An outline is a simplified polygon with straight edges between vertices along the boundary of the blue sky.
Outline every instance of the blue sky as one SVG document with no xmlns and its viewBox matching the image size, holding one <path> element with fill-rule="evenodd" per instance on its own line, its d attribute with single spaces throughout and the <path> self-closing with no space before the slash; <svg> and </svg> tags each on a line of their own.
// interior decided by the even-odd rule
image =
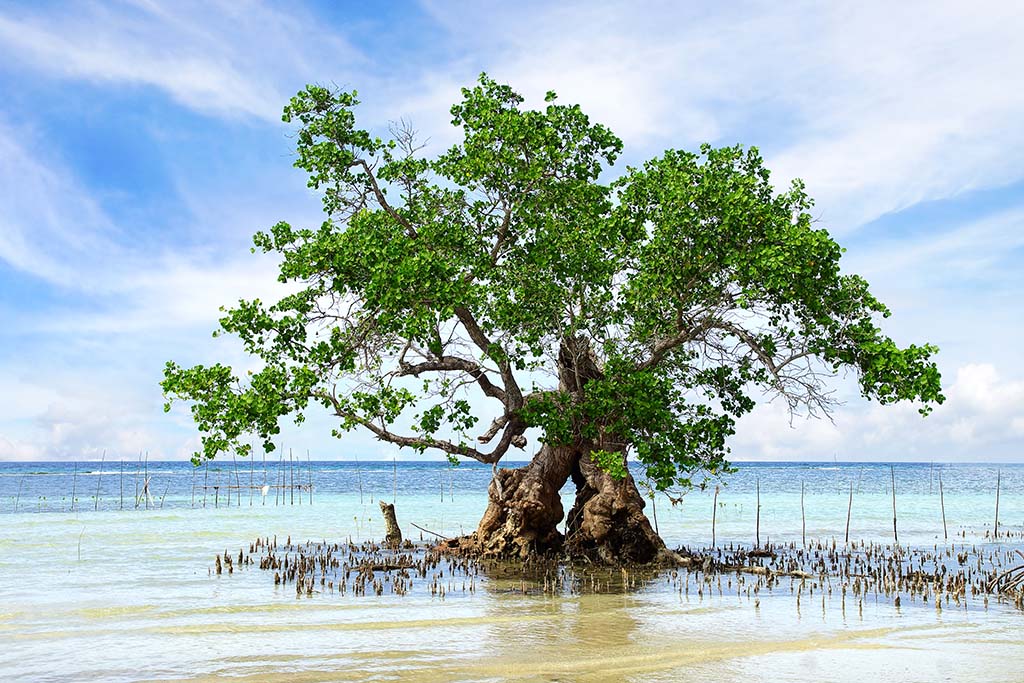
<svg viewBox="0 0 1024 683">
<path fill-rule="evenodd" d="M 186 411 L 163 414 L 158 384 L 164 361 L 248 363 L 232 340 L 211 338 L 220 306 L 244 297 L 274 297 L 274 262 L 248 253 L 250 235 L 280 220 L 318 224 L 319 204 L 292 163 L 292 141 L 278 114 L 289 97 L 309 81 L 359 89 L 363 125 L 381 130 L 400 116 L 410 120 L 437 152 L 456 138 L 446 110 L 483 69 L 520 90 L 535 104 L 551 88 L 618 132 L 627 146 L 620 168 L 673 147 L 742 143 L 760 146 L 779 184 L 800 176 L 816 200 L 816 217 L 848 248 L 843 267 L 866 276 L 894 314 L 886 329 L 900 342 L 938 343 L 948 402 L 922 421 L 911 406 L 882 408 L 860 401 L 848 380 L 835 384 L 845 403 L 829 421 L 790 420 L 782 404 L 766 404 L 742 422 L 732 448 L 738 459 L 1020 460 L 1024 452 L 1024 268 L 1024 86 L 1024 6 L 1019 3 L 734 3 L 726 10 L 703 3 L 266 3 L 234 2 L 13 3 L 0 0 L 0 446 L 0 460 L 128 457 L 145 450 L 154 458 L 183 458 L 198 445 Z M 334 441 L 326 416 L 285 434 L 286 444 L 322 457 L 392 457 L 394 450 L 361 434 Z"/>
</svg>

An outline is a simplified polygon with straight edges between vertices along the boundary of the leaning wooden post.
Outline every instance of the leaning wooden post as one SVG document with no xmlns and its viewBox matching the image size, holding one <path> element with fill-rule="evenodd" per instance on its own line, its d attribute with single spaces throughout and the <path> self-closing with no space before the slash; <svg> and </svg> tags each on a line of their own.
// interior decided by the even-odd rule
<svg viewBox="0 0 1024 683">
<path fill-rule="evenodd" d="M 806 531 L 805 508 L 804 500 L 805 492 L 805 482 L 801 481 L 801 508 L 802 530 L 802 545 L 806 548 Z"/>
<path fill-rule="evenodd" d="M 357 480 L 360 498 L 360 504 L 363 505 L 363 489 L 361 476 L 361 472 L 357 454 L 355 457 Z"/>
<path fill-rule="evenodd" d="M 940 469 L 938 476 L 938 480 L 940 496 L 940 507 L 942 515 L 943 528 L 944 532 L 944 539 L 948 542 L 948 535 L 945 512 L 944 509 L 944 499 L 942 478 Z"/>
<path fill-rule="evenodd" d="M 234 450 L 232 453 L 233 468 L 236 482 L 236 506 L 241 506 L 240 497 L 240 480 L 238 475 L 237 460 Z M 230 505 L 230 476 L 228 479 L 228 505 Z"/>
<path fill-rule="evenodd" d="M 313 480 L 311 462 L 310 453 L 307 448 L 307 469 L 309 480 L 309 504 L 312 505 L 313 501 Z"/>
<path fill-rule="evenodd" d="M 448 463 L 449 483 L 450 501 L 454 503 L 454 484 L 453 475 L 454 471 L 452 467 L 451 461 L 449 459 Z"/>
<path fill-rule="evenodd" d="M 712 548 L 716 547 L 716 525 L 717 503 L 717 499 L 719 491 L 719 486 L 716 485 L 714 493 L 713 504 L 712 529 Z"/>
<path fill-rule="evenodd" d="M 999 507 L 1000 493 L 1000 486 L 1001 472 L 997 469 L 997 482 L 996 499 L 995 510 L 994 533 L 994 538 L 998 538 Z"/>
<path fill-rule="evenodd" d="M 98 510 L 98 505 L 100 493 L 100 485 L 102 474 L 103 464 L 105 460 L 105 448 L 101 458 L 101 465 L 100 470 L 97 475 L 97 487 L 95 496 L 94 507 L 94 511 Z"/>
<path fill-rule="evenodd" d="M 757 477 L 756 482 L 756 517 L 755 540 L 755 547 L 760 548 L 759 531 L 760 510 L 761 506 L 760 504 L 759 483 L 759 477 Z"/>
<path fill-rule="evenodd" d="M 149 488 L 148 465 L 148 450 L 146 453 L 144 469 L 144 489 L 143 491 L 145 495 L 145 509 L 148 510 L 149 508 Z"/>
<path fill-rule="evenodd" d="M 77 478 L 77 461 L 74 468 L 73 485 L 71 499 L 71 511 L 74 511 L 75 507 L 75 501 Z"/>
<path fill-rule="evenodd" d="M 896 502 L 894 466 L 890 465 L 891 472 L 892 494 L 893 518 L 894 539 L 894 543 L 898 545 L 897 519 Z"/>
<path fill-rule="evenodd" d="M 849 540 L 849 531 L 851 518 L 852 508 L 853 488 L 853 484 L 851 480 L 850 485 L 848 507 L 848 511 L 846 523 L 845 542 L 848 546 Z"/>
<path fill-rule="evenodd" d="M 19 480 L 18 492 L 16 496 L 15 504 L 14 508 L 14 512 L 17 513 L 20 500 L 20 496 L 22 489 L 23 484 L 25 475 L 23 475 Z"/>
<path fill-rule="evenodd" d="M 142 452 L 140 450 L 140 454 L 137 463 L 135 475 L 133 479 L 135 487 L 134 495 L 135 501 L 135 507 L 137 510 L 139 503 L 138 478 L 141 467 Z"/>
</svg>

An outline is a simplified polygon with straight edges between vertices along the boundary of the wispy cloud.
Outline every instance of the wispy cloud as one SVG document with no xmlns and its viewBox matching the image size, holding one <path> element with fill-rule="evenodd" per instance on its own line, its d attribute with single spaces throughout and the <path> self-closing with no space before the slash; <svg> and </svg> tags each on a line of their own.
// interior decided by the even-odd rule
<svg viewBox="0 0 1024 683">
<path fill-rule="evenodd" d="M 317 202 L 290 168 L 289 143 L 278 115 L 287 98 L 308 81 L 360 89 L 362 124 L 380 130 L 397 117 L 408 117 L 437 150 L 457 138 L 447 110 L 482 69 L 525 92 L 535 106 L 550 88 L 614 130 L 626 140 L 628 164 L 670 147 L 692 148 L 700 142 L 757 144 L 781 184 L 798 175 L 807 181 L 822 223 L 851 245 L 845 267 L 864 274 L 896 313 L 886 326 L 900 342 L 938 341 L 950 400 L 924 422 L 910 409 L 863 404 L 847 383 L 839 386 L 852 400 L 829 421 L 790 423 L 781 405 L 764 406 L 743 423 L 734 454 L 741 457 L 983 457 L 987 452 L 1011 458 L 1024 439 L 1020 360 L 1002 339 L 1024 334 L 1019 312 L 1024 282 L 1012 256 L 1024 246 L 1024 196 L 938 226 L 911 225 L 913 207 L 935 198 L 955 202 L 1024 179 L 1024 91 L 1017 83 L 1024 68 L 1023 7 L 1008 3 L 863 3 L 849 9 L 836 5 L 751 2 L 725 7 L 665 2 L 487 3 L 426 2 L 395 20 L 346 10 L 344 18 L 297 4 L 130 0 L 55 6 L 0 5 L 0 75 L 20 93 L 0 107 L 0 276 L 43 295 L 23 300 L 7 297 L 0 341 L 0 458 L 96 455 L 106 447 L 183 456 L 195 448 L 195 433 L 184 410 L 162 415 L 157 383 L 164 360 L 248 362 L 230 341 L 209 339 L 221 306 L 242 297 L 275 298 L 272 261 L 248 255 L 240 237 L 282 218 L 309 225 L 320 221 Z M 115 194 L 142 208 L 157 193 L 163 224 L 145 229 L 111 203 L 111 189 L 85 172 L 69 149 L 76 135 L 51 135 L 45 113 L 67 82 L 109 116 L 119 107 L 135 107 L 152 128 L 148 138 L 169 187 L 128 180 Z M 322 453 L 338 449 L 316 418 L 289 439 Z M 224 135 L 213 151 L 195 149 L 210 140 L 210 126 Z M 345 448 L 378 449 L 375 441 L 355 436 Z M 275 141 L 252 151 L 257 133 Z M 863 227 L 882 215 L 886 231 Z"/>
<path fill-rule="evenodd" d="M 743 3 L 711 11 L 677 3 L 651 3 L 641 10 L 631 3 L 592 2 L 552 5 L 431 3 L 433 11 L 475 58 L 463 73 L 483 67 L 537 97 L 553 87 L 620 133 L 630 144 L 651 149 L 651 144 L 690 147 L 701 141 L 756 144 L 765 150 L 779 180 L 802 176 L 818 201 L 818 211 L 831 228 L 844 233 L 878 216 L 925 201 L 1024 178 L 1024 168 L 1016 161 L 1024 152 L 1024 131 L 1017 123 L 1024 112 L 1024 91 L 1017 82 L 1024 67 L 1024 44 L 1016 37 L 1024 20 L 1024 6 L 1013 3 L 985 3 L 969 6 L 959 2 L 859 3 L 855 7 L 817 3 Z"/>
<path fill-rule="evenodd" d="M 59 13 L 29 10 L 0 17 L 0 55 L 57 76 L 100 83 L 155 87 L 186 107 L 212 115 L 249 116 L 271 121 L 278 120 L 283 101 L 306 80 L 327 73 L 342 77 L 365 59 L 337 32 L 326 30 L 302 8 L 294 5 L 283 11 L 259 2 L 160 2 L 156 0 L 141 0 L 111 4 L 87 3 L 64 6 Z"/>
</svg>

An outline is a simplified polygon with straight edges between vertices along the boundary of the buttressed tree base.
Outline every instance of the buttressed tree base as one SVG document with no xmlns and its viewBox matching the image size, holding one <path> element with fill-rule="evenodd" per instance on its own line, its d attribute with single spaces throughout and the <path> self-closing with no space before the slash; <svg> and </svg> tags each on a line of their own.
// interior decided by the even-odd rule
<svg viewBox="0 0 1024 683">
<path fill-rule="evenodd" d="M 736 420 L 763 398 L 782 398 L 793 412 L 818 416 L 832 409 L 828 381 L 845 368 L 855 373 L 864 397 L 882 402 L 917 401 L 923 415 L 943 399 L 932 345 L 898 347 L 876 324 L 890 313 L 859 276 L 840 272 L 841 247 L 811 221 L 811 202 L 799 181 L 777 192 L 756 149 L 703 147 L 696 152 L 670 150 L 606 183 L 598 179 L 622 151 L 621 140 L 549 92 L 543 110 L 524 109 L 522 96 L 484 75 L 451 110 L 452 124 L 462 129 L 463 141 L 435 158 L 425 158 L 410 129 L 393 129 L 389 140 L 378 139 L 355 124 L 356 93 L 309 86 L 288 103 L 282 119 L 297 126 L 297 162 L 323 197 L 325 219 L 319 227 L 297 228 L 283 222 L 255 236 L 256 249 L 281 254 L 280 277 L 294 292 L 274 304 L 244 300 L 221 318 L 221 332 L 237 335 L 262 368 L 240 377 L 223 364 L 185 368 L 168 362 L 162 386 L 168 401 L 186 400 L 204 439 L 194 461 L 233 451 L 249 455 L 248 435 L 257 435 L 269 451 L 285 415 L 301 423 L 308 410 L 324 408 L 337 418 L 336 435 L 362 428 L 397 446 L 472 459 L 495 466 L 487 508 L 475 533 L 453 544 L 462 550 L 515 557 L 555 550 L 605 563 L 642 563 L 672 558 L 643 512 L 645 501 L 627 464 L 655 491 L 684 490 L 728 471 L 728 445 Z M 512 448 L 536 451 L 530 464 L 511 470 L 496 466 Z M 556 528 L 565 516 L 558 493 L 570 478 L 577 491 L 563 534 Z"/>
</svg>

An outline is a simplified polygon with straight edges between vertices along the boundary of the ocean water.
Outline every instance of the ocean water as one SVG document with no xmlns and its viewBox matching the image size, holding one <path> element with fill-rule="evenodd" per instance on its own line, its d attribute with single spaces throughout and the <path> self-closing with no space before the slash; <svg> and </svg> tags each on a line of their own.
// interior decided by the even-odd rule
<svg viewBox="0 0 1024 683">
<path fill-rule="evenodd" d="M 297 599 L 294 588 L 275 587 L 267 572 L 248 570 L 220 576 L 210 573 L 215 554 L 236 553 L 260 536 L 336 542 L 381 539 L 383 531 L 377 500 L 394 501 L 406 537 L 421 539 L 412 523 L 446 536 L 472 531 L 485 507 L 490 468 L 472 464 L 364 462 L 251 463 L 240 459 L 194 469 L 187 463 L 0 463 L 0 680 L 418 680 L 594 680 L 842 681 L 879 680 L 1021 681 L 1024 668 L 1024 614 L 1010 605 L 971 601 L 942 610 L 869 598 L 856 608 L 834 598 L 797 603 L 785 586 L 753 600 L 728 591 L 681 594 L 656 578 L 630 594 L 524 595 L 506 580 L 483 578 L 476 592 L 451 591 L 443 599 L 421 591 L 407 595 L 355 596 L 321 592 Z M 742 463 L 716 488 L 692 491 L 675 507 L 663 496 L 647 508 L 670 547 L 705 548 L 712 540 L 712 514 L 717 545 L 754 543 L 787 543 L 818 540 L 843 545 L 851 487 L 850 540 L 893 542 L 892 478 L 895 482 L 899 543 L 924 548 L 944 544 L 942 505 L 951 545 L 1003 551 L 1019 548 L 1024 525 L 1024 465 L 790 463 Z M 999 539 L 992 539 L 999 477 Z M 573 494 L 564 490 L 566 511 Z"/>
</svg>

